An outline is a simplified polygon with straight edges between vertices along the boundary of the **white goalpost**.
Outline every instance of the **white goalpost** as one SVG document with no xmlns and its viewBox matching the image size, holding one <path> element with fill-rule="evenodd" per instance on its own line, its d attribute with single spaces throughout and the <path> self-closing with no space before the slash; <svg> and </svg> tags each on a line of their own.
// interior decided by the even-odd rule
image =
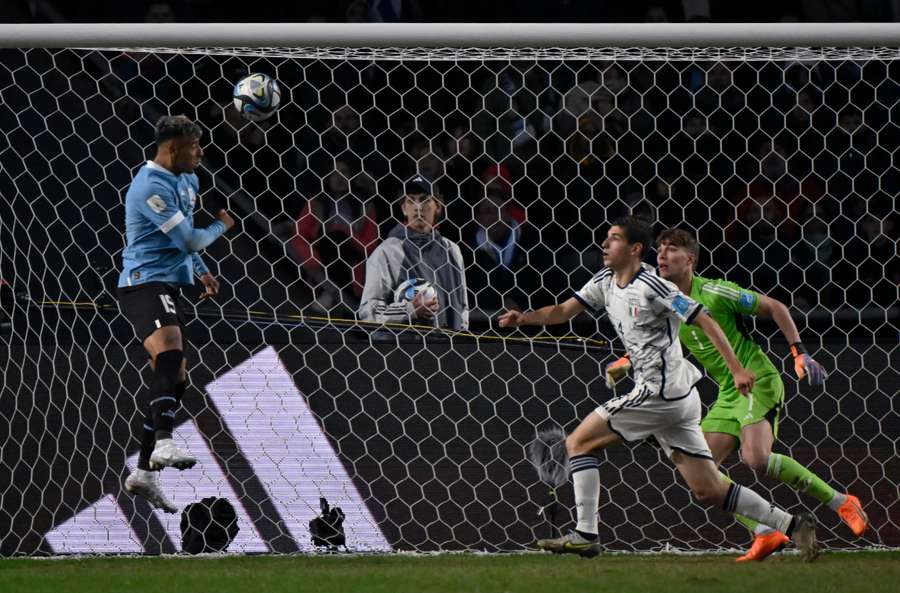
<svg viewBox="0 0 900 593">
<path fill-rule="evenodd" d="M 712 23 L 702 24 L 660 23 L 389 23 L 175 23 L 163 25 L 124 23 L 109 25 L 74 23 L 51 23 L 26 25 L 0 25 L 4 36 L 0 45 L 7 47 L 133 47 L 137 45 L 147 47 L 367 47 L 543 48 L 567 47 L 701 48 L 705 47 L 806 48 L 897 47 L 900 31 L 896 23 Z"/>
<path fill-rule="evenodd" d="M 185 290 L 190 386 L 176 420 L 175 439 L 199 459 L 193 471 L 162 473 L 162 485 L 180 507 L 213 495 L 234 503 L 240 529 L 229 552 L 290 553 L 313 550 L 308 527 L 323 497 L 346 512 L 347 546 L 355 551 L 521 550 L 572 522 L 572 488 L 543 483 L 525 453 L 541 427 L 573 428 L 596 404 L 612 396 L 600 369 L 623 353 L 606 319 L 582 316 L 557 331 L 511 333 L 497 329 L 496 316 L 506 308 L 537 308 L 567 297 L 602 266 L 598 240 L 615 217 L 633 213 L 651 218 L 657 231 L 677 225 L 696 233 L 701 246 L 700 275 L 725 278 L 788 303 L 805 343 L 831 374 L 823 389 L 801 384 L 790 371 L 788 346 L 775 325 L 748 318 L 748 329 L 784 373 L 787 398 L 775 447 L 863 500 L 872 528 L 858 540 L 828 510 L 817 510 L 823 544 L 831 549 L 900 548 L 898 481 L 900 367 L 897 245 L 900 124 L 900 25 L 879 23 L 755 24 L 51 24 L 0 26 L 0 555 L 175 553 L 180 549 L 180 521 L 124 493 L 121 482 L 135 464 L 148 372 L 145 354 L 114 300 L 124 238 L 124 194 L 135 170 L 152 156 L 153 124 L 163 114 L 184 113 L 204 129 L 199 220 L 221 205 L 234 212 L 241 225 L 203 255 L 223 285 L 218 299 L 201 303 Z M 462 248 L 472 325 L 463 331 L 358 322 L 366 259 L 403 217 L 396 199 L 413 174 L 426 176 L 444 197 L 439 231 Z M 744 547 L 750 536 L 726 514 L 698 507 L 657 447 L 635 443 L 609 451 L 601 461 L 600 537 L 610 551 L 721 551 Z M 246 122 L 232 107 L 233 84 L 250 71 L 269 74 L 283 89 L 279 112 L 262 123 Z M 729 474 L 789 509 L 816 508 L 812 499 L 754 475 L 732 458 Z M 700 387 L 706 406 L 715 399 L 715 384 L 705 378 Z"/>
</svg>

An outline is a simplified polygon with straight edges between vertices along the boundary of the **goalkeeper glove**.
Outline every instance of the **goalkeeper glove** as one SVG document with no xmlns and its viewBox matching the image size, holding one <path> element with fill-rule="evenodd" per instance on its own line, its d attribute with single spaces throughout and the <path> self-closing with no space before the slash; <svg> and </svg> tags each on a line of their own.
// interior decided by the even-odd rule
<svg viewBox="0 0 900 593">
<path fill-rule="evenodd" d="M 810 357 L 804 345 L 800 342 L 796 342 L 789 347 L 794 358 L 794 365 L 796 374 L 801 381 L 806 377 L 811 385 L 818 385 L 823 384 L 828 375 L 823 366 Z"/>
<path fill-rule="evenodd" d="M 609 388 L 612 389 L 616 383 L 622 378 L 626 376 L 632 365 L 628 353 L 606 367 L 606 383 Z"/>
</svg>

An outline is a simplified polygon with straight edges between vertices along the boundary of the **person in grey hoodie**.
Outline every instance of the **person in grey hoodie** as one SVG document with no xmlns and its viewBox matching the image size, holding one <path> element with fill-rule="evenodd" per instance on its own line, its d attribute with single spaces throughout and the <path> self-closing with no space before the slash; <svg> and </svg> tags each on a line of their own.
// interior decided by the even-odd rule
<svg viewBox="0 0 900 593">
<path fill-rule="evenodd" d="M 457 244 L 441 236 L 435 227 L 443 209 L 442 198 L 420 174 L 405 183 L 402 196 L 401 208 L 406 220 L 392 229 L 386 240 L 379 245 L 366 261 L 366 276 L 358 316 L 360 320 L 383 323 L 401 323 L 428 324 L 456 330 L 467 330 L 469 320 L 469 308 L 463 261 L 460 249 Z M 428 281 L 435 288 L 434 292 L 407 290 Z"/>
</svg>

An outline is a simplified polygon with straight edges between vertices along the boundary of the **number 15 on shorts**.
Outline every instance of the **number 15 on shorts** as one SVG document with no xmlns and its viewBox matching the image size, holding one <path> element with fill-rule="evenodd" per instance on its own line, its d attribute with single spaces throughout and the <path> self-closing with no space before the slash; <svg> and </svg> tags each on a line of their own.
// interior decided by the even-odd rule
<svg viewBox="0 0 900 593">
<path fill-rule="evenodd" d="M 167 294 L 162 294 L 158 296 L 162 302 L 165 313 L 176 314 L 175 304 L 171 296 Z"/>
</svg>

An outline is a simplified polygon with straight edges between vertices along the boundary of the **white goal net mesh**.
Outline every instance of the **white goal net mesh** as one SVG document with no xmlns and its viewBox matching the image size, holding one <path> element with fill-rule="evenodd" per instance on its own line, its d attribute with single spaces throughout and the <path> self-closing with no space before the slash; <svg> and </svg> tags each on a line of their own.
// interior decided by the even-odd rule
<svg viewBox="0 0 900 593">
<path fill-rule="evenodd" d="M 176 419 L 176 439 L 200 460 L 190 472 L 162 472 L 162 486 L 179 506 L 217 495 L 234 503 L 240 528 L 230 552 L 290 552 L 311 550 L 308 522 L 318 514 L 320 496 L 344 510 L 347 545 L 354 550 L 521 550 L 572 522 L 572 488 L 560 487 L 558 513 L 540 512 L 552 500 L 524 453 L 539 426 L 554 424 L 568 430 L 610 394 L 599 369 L 623 352 L 606 320 L 583 316 L 556 331 L 513 333 L 497 330 L 496 315 L 506 307 L 535 308 L 566 298 L 602 266 L 598 247 L 611 219 L 631 213 L 696 232 L 702 247 L 701 275 L 727 278 L 789 304 L 809 350 L 831 373 L 823 390 L 794 380 L 786 344 L 774 324 L 753 321 L 754 334 L 784 372 L 788 400 L 775 450 L 788 453 L 834 485 L 860 496 L 873 528 L 856 540 L 832 511 L 729 460 L 729 473 L 790 509 L 815 508 L 828 547 L 900 546 L 898 368 L 898 147 L 900 143 L 900 74 L 897 49 L 696 49 L 157 49 L 0 49 L 0 180 L 3 200 L 0 229 L 0 554 L 162 553 L 180 550 L 179 520 L 123 493 L 122 480 L 135 465 L 149 373 L 145 354 L 114 300 L 124 238 L 124 194 L 135 170 L 152 155 L 153 124 L 161 114 L 185 113 L 204 127 L 200 225 L 218 205 L 227 206 L 241 223 L 203 255 L 224 286 L 216 300 L 197 304 L 198 289 L 184 291 L 191 385 Z M 463 251 L 471 319 L 468 333 L 393 327 L 376 331 L 355 321 L 368 256 L 402 218 L 397 201 L 402 183 L 418 172 L 435 183 L 445 198 L 439 231 Z M 727 513 L 698 507 L 657 448 L 637 443 L 610 450 L 601 457 L 600 535 L 607 548 L 621 550 L 719 550 L 745 546 L 750 537 Z M 274 118 L 258 124 L 244 122 L 231 105 L 232 85 L 247 72 L 269 73 L 282 86 L 282 106 Z M 701 388 L 707 406 L 716 394 L 707 378 Z"/>
</svg>

